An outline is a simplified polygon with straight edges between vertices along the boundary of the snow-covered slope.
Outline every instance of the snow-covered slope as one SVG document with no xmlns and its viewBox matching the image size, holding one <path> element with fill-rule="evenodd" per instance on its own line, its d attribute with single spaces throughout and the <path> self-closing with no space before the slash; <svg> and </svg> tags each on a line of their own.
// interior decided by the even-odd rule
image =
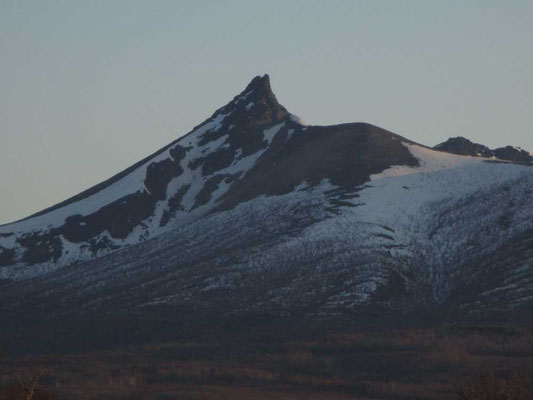
<svg viewBox="0 0 533 400">
<path fill-rule="evenodd" d="M 270 89 L 268 77 L 257 77 L 248 86 L 245 91 L 188 134 L 123 172 L 75 197 L 23 220 L 0 227 L 0 278 L 20 278 L 34 276 L 79 261 L 97 257 L 119 248 L 141 242 L 182 224 L 191 222 L 209 212 L 234 181 L 240 177 L 257 161 L 270 145 L 275 135 L 283 128 L 287 131 L 290 127 L 302 124 L 278 104 Z"/>
<path fill-rule="evenodd" d="M 5 280 L 0 293 L 0 315 L 13 316 L 33 312 L 59 314 L 105 310 L 141 310 L 162 306 L 190 319 L 202 311 L 220 314 L 325 317 L 364 314 L 423 312 L 436 309 L 468 315 L 527 310 L 533 303 L 533 166 L 430 149 L 371 125 L 361 123 L 311 127 L 276 103 L 267 76 L 255 78 L 242 93 L 187 135 L 110 180 L 58 206 L 22 221 L 1 227 L 0 277 Z"/>
</svg>

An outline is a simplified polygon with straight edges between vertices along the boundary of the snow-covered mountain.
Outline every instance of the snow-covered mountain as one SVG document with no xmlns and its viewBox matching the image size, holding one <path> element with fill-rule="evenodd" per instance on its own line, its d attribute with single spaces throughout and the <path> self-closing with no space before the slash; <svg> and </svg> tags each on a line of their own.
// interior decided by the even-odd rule
<svg viewBox="0 0 533 400">
<path fill-rule="evenodd" d="M 31 312 L 63 314 L 109 310 L 143 310 L 162 306 L 190 316 L 203 311 L 240 315 L 257 314 L 326 317 L 364 312 L 383 313 L 436 309 L 467 315 L 526 310 L 533 306 L 533 169 L 529 161 L 480 147 L 463 153 L 464 143 L 448 142 L 431 149 L 372 125 L 361 123 L 311 127 L 277 103 L 267 75 L 254 78 L 244 91 L 191 132 L 110 179 L 55 206 L 20 221 L 0 227 L 0 315 L 13 316 Z"/>
</svg>

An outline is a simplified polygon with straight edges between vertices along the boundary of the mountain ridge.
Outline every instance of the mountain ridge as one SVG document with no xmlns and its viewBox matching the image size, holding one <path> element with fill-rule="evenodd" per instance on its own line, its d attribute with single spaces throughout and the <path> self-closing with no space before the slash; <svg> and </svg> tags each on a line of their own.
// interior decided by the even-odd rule
<svg viewBox="0 0 533 400">
<path fill-rule="evenodd" d="M 484 145 L 477 143 L 475 143 L 466 138 L 458 136 L 456 137 L 450 138 L 446 141 L 436 145 L 433 149 L 442 150 L 454 154 L 463 155 L 478 156 L 490 158 L 496 158 L 502 160 L 516 162 L 524 162 L 528 163 L 533 162 L 533 155 L 527 151 L 518 147 L 508 145 L 500 148 L 491 149 Z"/>
<path fill-rule="evenodd" d="M 0 228 L 0 316 L 7 318 L 33 314 L 56 315 L 164 308 L 191 319 L 200 314 L 294 316 L 309 318 L 330 318 L 342 315 L 422 313 L 443 308 L 448 315 L 479 315 L 527 309 L 533 301 L 533 257 L 529 245 L 533 239 L 533 174 L 529 164 L 452 153 L 424 146 L 365 122 L 322 126 L 306 125 L 277 102 L 267 75 L 255 77 L 245 89 L 190 132 L 89 191 L 87 195 L 43 213 Z"/>
<path fill-rule="evenodd" d="M 285 112 L 285 116 L 291 116 L 300 119 L 289 112 L 283 106 L 279 104 L 270 86 L 270 78 L 268 74 L 255 76 L 248 84 L 244 90 L 224 106 L 216 110 L 210 117 L 200 124 L 195 126 L 192 130 L 126 168 L 101 182 L 94 185 L 62 201 L 27 216 L 11 222 L 0 224 L 0 227 L 11 225 L 42 215 L 59 208 L 87 197 L 110 185 L 160 154 L 213 120 L 216 115 L 223 111 L 231 104 L 248 92 L 255 90 L 259 90 L 272 100 L 275 107 L 279 107 L 281 113 Z M 445 151 L 454 154 L 463 155 L 480 156 L 489 158 L 492 157 L 507 161 L 524 162 L 533 162 L 533 155 L 526 150 L 510 145 L 490 150 L 487 146 L 473 142 L 466 138 L 458 136 L 449 138 L 445 141 L 434 146 L 433 149 Z M 505 157 L 505 151 L 522 154 L 521 159 L 511 156 Z M 376 126 L 363 122 L 357 123 L 347 123 L 332 125 L 328 126 L 337 126 L 359 124 L 371 126 Z M 411 142 L 409 139 L 401 138 L 406 141 Z M 323 127 L 325 125 L 314 125 Z"/>
<path fill-rule="evenodd" d="M 21 226 L 27 226 L 28 233 L 23 232 L 16 242 L 20 244 L 19 251 L 26 251 L 17 259 L 31 266 L 45 262 L 58 262 L 63 255 L 63 248 L 72 246 L 66 242 L 83 243 L 89 255 L 93 256 L 129 243 L 116 242 L 126 240 L 133 230 L 155 214 L 159 202 L 166 200 L 168 205 L 159 218 L 165 227 L 179 210 L 182 197 L 188 189 L 183 187 L 176 193 L 166 193 L 169 183 L 189 169 L 195 170 L 201 165 L 201 176 L 210 177 L 205 183 L 205 190 L 198 194 L 202 197 L 192 205 L 191 211 L 209 202 L 212 191 L 222 184 L 238 178 L 243 173 L 220 175 L 219 170 L 228 169 L 234 160 L 245 158 L 264 150 L 279 132 L 282 137 L 279 148 L 295 130 L 305 131 L 309 129 L 299 118 L 289 113 L 277 100 L 271 89 L 269 75 L 254 77 L 243 91 L 188 133 L 108 179 L 57 204 L 17 221 L 0 226 L 2 235 L 10 235 Z M 387 135 L 393 135 L 369 124 L 358 123 L 337 125 L 332 128 L 316 126 L 311 128 L 311 132 L 344 129 L 380 132 Z M 135 174 L 140 174 L 137 181 L 129 184 L 130 188 L 111 195 L 110 199 L 98 200 L 100 205 L 83 209 L 83 203 L 89 203 L 97 197 L 130 179 Z M 16 253 L 0 242 L 0 267 L 8 266 L 17 260 Z M 193 135 L 197 137 L 196 147 L 205 148 L 208 156 L 198 155 L 181 166 L 194 139 Z M 416 163 L 402 146 L 395 146 L 410 163 Z M 268 128 L 273 128 L 270 139 L 265 141 L 264 132 Z M 31 221 L 48 220 L 43 226 L 32 226 Z M 230 207 L 236 201 L 229 199 L 221 209 Z M 272 194 L 278 193 L 275 182 L 270 184 Z M 302 170 L 296 180 L 302 180 L 308 171 Z M 65 221 L 54 221 L 51 217 L 55 213 Z M 148 233 L 135 241 L 144 240 L 152 235 Z M 299 183 L 295 181 L 285 189 L 289 190 Z M 314 174 L 324 173 L 329 166 L 322 164 L 323 171 Z M 331 140 L 322 140 L 323 144 L 333 144 Z M 73 209 L 68 214 L 64 211 L 68 208 Z M 280 180 L 285 180 L 284 176 L 277 175 Z M 277 122 L 279 130 L 273 129 Z M 75 208 L 81 204 L 81 211 Z"/>
<path fill-rule="evenodd" d="M 236 96 L 224 106 L 216 110 L 210 117 L 200 124 L 195 126 L 192 130 L 152 153 L 143 158 L 139 161 L 99 183 L 96 184 L 60 202 L 17 220 L 0 225 L 0 227 L 14 224 L 49 212 L 87 197 L 105 188 L 149 161 L 174 145 L 204 125 L 212 121 L 215 116 L 226 108 L 231 104 L 239 97 L 248 92 L 255 90 L 261 90 L 275 102 L 280 106 L 275 97 L 271 89 L 269 76 L 266 74 L 262 76 L 258 75 L 252 79 L 243 92 Z"/>
</svg>

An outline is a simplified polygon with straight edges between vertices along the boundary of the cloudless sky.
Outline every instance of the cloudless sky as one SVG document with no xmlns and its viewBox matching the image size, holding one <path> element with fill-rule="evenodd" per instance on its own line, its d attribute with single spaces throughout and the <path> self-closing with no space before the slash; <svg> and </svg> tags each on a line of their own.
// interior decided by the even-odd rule
<svg viewBox="0 0 533 400">
<path fill-rule="evenodd" d="M 107 178 L 189 131 L 242 90 L 255 75 L 269 73 L 276 97 L 288 110 L 313 124 L 367 121 L 432 147 L 451 136 L 464 136 L 492 147 L 513 144 L 533 151 L 533 1 L 450 0 L 442 1 L 355 0 L 183 1 L 96 1 L 0 0 L 0 224 L 21 218 L 67 198 Z"/>
</svg>

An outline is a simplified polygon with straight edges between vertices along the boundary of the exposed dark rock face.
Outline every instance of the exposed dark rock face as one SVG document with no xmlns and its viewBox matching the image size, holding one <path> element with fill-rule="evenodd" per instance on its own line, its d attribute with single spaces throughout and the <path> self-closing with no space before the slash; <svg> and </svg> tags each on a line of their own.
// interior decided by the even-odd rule
<svg viewBox="0 0 533 400">
<path fill-rule="evenodd" d="M 190 188 L 190 184 L 183 186 L 179 188 L 175 194 L 168 199 L 167 205 L 168 209 L 164 211 L 160 221 L 160 226 L 166 226 L 170 219 L 175 216 L 177 211 L 183 211 L 182 201 L 183 197 L 187 192 Z"/>
<path fill-rule="evenodd" d="M 182 156 L 179 158 L 168 158 L 161 161 L 152 163 L 148 166 L 146 174 L 145 185 L 149 192 L 158 200 L 164 200 L 167 196 L 167 186 L 172 179 L 180 175 L 183 171 L 180 165 L 180 161 L 184 158 L 186 152 L 171 151 L 171 154 L 176 154 Z M 177 147 L 182 148 L 179 146 L 175 146 Z"/>
<path fill-rule="evenodd" d="M 487 147 L 481 144 L 475 143 L 463 137 L 453 137 L 455 138 L 450 138 L 446 141 L 435 146 L 434 148 L 440 150 L 455 154 L 462 155 L 476 156 L 487 157 L 491 157 L 495 154 Z"/>
<path fill-rule="evenodd" d="M 475 143 L 463 137 L 449 138 L 446 142 L 438 144 L 433 148 L 455 154 L 464 155 L 486 157 L 495 157 L 501 160 L 516 162 L 524 162 L 528 163 L 533 162 L 533 155 L 526 151 L 517 147 L 509 146 L 504 147 L 491 150 L 488 147 L 481 144 Z"/>
<path fill-rule="evenodd" d="M 195 127 L 195 130 L 212 121 L 217 115 L 224 114 L 229 116 L 222 121 L 221 129 L 205 133 L 198 143 L 200 147 L 219 138 L 225 136 L 228 132 L 232 134 L 227 138 L 232 148 L 243 147 L 243 155 L 252 154 L 257 147 L 262 145 L 262 137 L 255 128 L 271 124 L 275 122 L 280 121 L 289 116 L 288 112 L 283 106 L 279 104 L 271 89 L 269 75 L 255 77 L 249 84 L 243 92 L 237 96 L 229 103 L 215 112 L 212 117 L 199 126 Z"/>
<path fill-rule="evenodd" d="M 15 250 L 13 249 L 8 249 L 1 247 L 0 248 L 0 267 L 12 265 L 14 263 L 15 255 Z"/>
<path fill-rule="evenodd" d="M 86 241 L 107 230 L 112 238 L 125 238 L 139 223 L 152 214 L 154 206 L 153 197 L 145 192 L 138 192 L 123 197 L 118 200 L 103 207 L 95 213 L 86 216 L 76 215 L 67 218 L 64 225 L 52 233 L 57 233 L 61 232 L 67 240 L 76 243 Z"/>
<path fill-rule="evenodd" d="M 19 239 L 20 244 L 28 249 L 24 254 L 22 260 L 29 265 L 40 263 L 53 259 L 55 262 L 62 255 L 62 245 L 60 240 L 56 237 L 49 235 L 50 236 L 42 235 L 31 235 L 26 235 Z"/>
<path fill-rule="evenodd" d="M 493 150 L 494 156 L 500 159 L 517 162 L 533 162 L 533 155 L 526 151 L 522 149 L 511 146 L 505 146 L 507 147 L 498 148 Z"/>
<path fill-rule="evenodd" d="M 196 196 L 196 200 L 192 208 L 193 209 L 206 204 L 211 200 L 212 193 L 216 190 L 221 182 L 231 183 L 239 174 L 236 175 L 223 174 L 219 175 L 215 175 L 206 180 L 202 188 Z"/>
</svg>

